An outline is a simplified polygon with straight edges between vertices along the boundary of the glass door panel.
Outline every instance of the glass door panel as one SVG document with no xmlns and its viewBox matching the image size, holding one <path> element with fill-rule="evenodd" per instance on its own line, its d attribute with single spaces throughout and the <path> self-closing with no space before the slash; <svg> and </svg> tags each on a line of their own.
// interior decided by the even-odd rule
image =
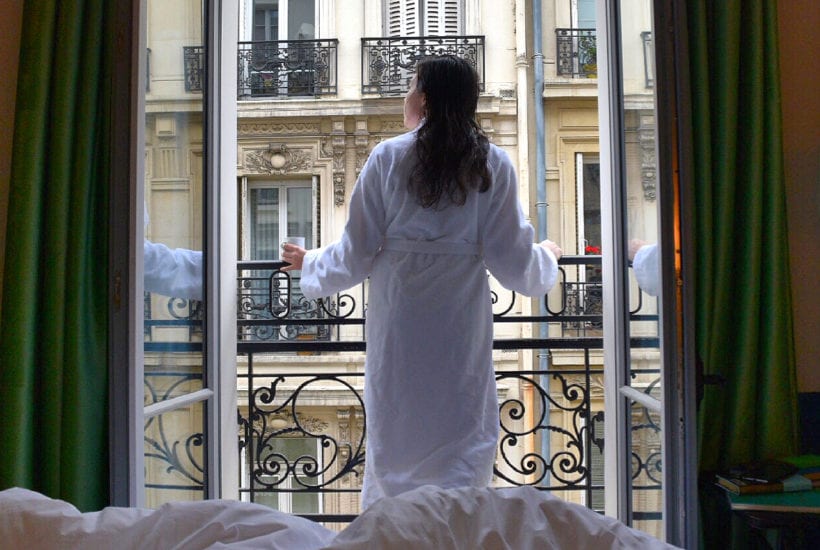
<svg viewBox="0 0 820 550">
<path fill-rule="evenodd" d="M 203 3 L 186 0 L 146 0 L 145 39 L 150 56 L 143 115 L 145 124 L 144 156 L 145 162 L 144 185 L 145 223 L 144 267 L 145 271 L 143 392 L 144 398 L 144 505 L 155 508 L 170 500 L 199 500 L 207 497 L 206 459 L 207 455 L 206 401 L 213 396 L 206 373 L 203 347 L 205 308 L 203 270 L 204 215 L 205 109 L 204 97 L 206 54 L 203 26 Z"/>
<path fill-rule="evenodd" d="M 643 36 L 653 33 L 652 0 L 621 0 L 620 4 L 621 102 L 623 153 L 623 181 L 620 189 L 624 194 L 626 248 L 622 243 L 618 248 L 627 250 L 628 265 L 636 265 L 641 278 L 636 278 L 636 271 L 629 268 L 627 274 L 629 303 L 628 346 L 628 373 L 623 382 L 631 391 L 621 393 L 624 397 L 642 393 L 642 400 L 630 399 L 628 426 L 631 453 L 632 515 L 633 524 L 658 537 L 663 538 L 662 512 L 663 508 L 661 457 L 661 361 L 657 294 L 659 267 L 645 265 L 653 257 L 650 249 L 658 246 L 658 208 L 656 152 L 656 106 L 654 88 L 646 78 L 647 70 Z M 647 275 L 654 276 L 655 281 L 646 281 Z"/>
</svg>

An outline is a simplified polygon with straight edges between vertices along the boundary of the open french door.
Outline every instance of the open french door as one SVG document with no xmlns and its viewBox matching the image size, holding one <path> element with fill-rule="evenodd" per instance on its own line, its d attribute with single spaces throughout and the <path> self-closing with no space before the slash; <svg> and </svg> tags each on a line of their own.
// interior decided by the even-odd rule
<svg viewBox="0 0 820 550">
<path fill-rule="evenodd" d="M 167 501 L 239 497 L 235 368 L 236 354 L 236 220 L 236 84 L 237 4 L 229 0 L 137 0 L 116 15 L 131 32 L 123 45 L 131 44 L 130 55 L 118 52 L 125 67 L 114 87 L 133 98 L 130 104 L 119 109 L 112 124 L 121 128 L 122 162 L 112 167 L 112 181 L 130 182 L 112 193 L 112 211 L 131 215 L 112 220 L 112 265 L 115 271 L 115 306 L 112 321 L 111 372 L 112 504 L 155 508 Z M 174 258 L 182 258 L 186 267 L 173 274 Z M 120 309 L 117 300 L 127 293 L 129 307 Z"/>
<path fill-rule="evenodd" d="M 604 343 L 606 414 L 606 512 L 633 526 L 657 533 L 651 524 L 660 522 L 665 539 L 675 544 L 693 548 L 697 543 L 694 369 L 690 328 L 685 322 L 688 287 L 682 269 L 681 206 L 681 184 L 686 175 L 682 163 L 686 139 L 682 139 L 682 98 L 677 95 L 682 51 L 675 29 L 685 29 L 680 8 L 664 0 L 598 0 L 597 55 L 598 59 L 604 303 Z M 633 265 L 633 253 L 644 246 L 658 248 L 653 267 Z M 639 269 L 655 275 L 655 284 L 635 276 Z M 661 504 L 647 496 L 660 490 Z"/>
</svg>

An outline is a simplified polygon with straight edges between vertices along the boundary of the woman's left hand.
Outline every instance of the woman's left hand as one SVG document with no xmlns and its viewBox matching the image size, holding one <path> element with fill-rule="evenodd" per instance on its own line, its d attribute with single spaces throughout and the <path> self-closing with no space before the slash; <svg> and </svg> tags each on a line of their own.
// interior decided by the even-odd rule
<svg viewBox="0 0 820 550">
<path fill-rule="evenodd" d="M 282 243 L 282 248 L 281 259 L 291 265 L 286 266 L 281 269 L 283 271 L 302 270 L 303 259 L 307 251 L 303 248 L 291 243 Z"/>
</svg>

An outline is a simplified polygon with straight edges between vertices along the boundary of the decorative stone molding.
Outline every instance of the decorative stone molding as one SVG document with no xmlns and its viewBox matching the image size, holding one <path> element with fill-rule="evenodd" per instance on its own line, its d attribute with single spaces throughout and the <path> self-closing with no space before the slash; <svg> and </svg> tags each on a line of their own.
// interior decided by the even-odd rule
<svg viewBox="0 0 820 550">
<path fill-rule="evenodd" d="M 367 119 L 356 120 L 356 127 L 354 139 L 355 153 L 355 172 L 357 178 L 359 175 L 369 154 L 369 139 L 370 135 L 367 126 Z"/>
<path fill-rule="evenodd" d="M 267 418 L 268 431 L 272 430 L 278 432 L 285 430 L 291 431 L 297 428 L 297 427 L 306 433 L 312 434 L 316 434 L 325 432 L 329 426 L 329 423 L 320 419 L 302 414 L 303 413 L 296 413 L 295 417 L 285 413 L 277 413 Z"/>
<path fill-rule="evenodd" d="M 336 409 L 339 434 L 338 438 L 339 448 L 339 452 L 343 460 L 347 460 L 349 458 L 350 450 L 349 444 L 352 442 L 350 420 L 351 411 L 348 407 L 344 409 Z"/>
<path fill-rule="evenodd" d="M 382 120 L 381 129 L 382 133 L 398 135 L 407 131 L 405 126 L 403 120 Z"/>
<path fill-rule="evenodd" d="M 267 150 L 261 151 L 251 151 L 246 154 L 244 166 L 246 171 L 250 173 L 280 174 L 309 171 L 312 166 L 312 160 L 309 154 L 302 151 L 289 149 L 284 143 L 277 146 L 271 144 Z"/>
<path fill-rule="evenodd" d="M 345 183 L 346 151 L 346 137 L 344 121 L 343 119 L 332 120 L 331 141 L 330 139 L 332 154 L 332 171 L 334 198 L 334 205 L 339 207 L 344 205 L 346 188 Z"/>
<path fill-rule="evenodd" d="M 320 123 L 316 122 L 301 123 L 293 122 L 267 122 L 249 121 L 240 123 L 238 127 L 238 136 L 243 137 L 261 135 L 267 136 L 272 134 L 293 135 L 316 135 L 321 133 Z"/>
<path fill-rule="evenodd" d="M 329 423 L 318 418 L 304 415 L 301 413 L 295 413 L 299 424 L 302 429 L 312 434 L 324 433 L 329 427 Z"/>
<path fill-rule="evenodd" d="M 650 111 L 640 113 L 640 120 L 638 128 L 638 139 L 640 147 L 641 159 L 641 178 L 643 189 L 644 198 L 649 201 L 654 201 L 656 197 L 657 167 L 656 162 L 656 153 L 655 149 L 656 143 L 655 121 L 654 114 Z"/>
</svg>

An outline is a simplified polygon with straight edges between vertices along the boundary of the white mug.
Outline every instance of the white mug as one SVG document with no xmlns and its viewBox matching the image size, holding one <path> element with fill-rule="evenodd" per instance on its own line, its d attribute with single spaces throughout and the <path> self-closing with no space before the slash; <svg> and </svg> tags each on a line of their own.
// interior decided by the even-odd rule
<svg viewBox="0 0 820 550">
<path fill-rule="evenodd" d="M 305 237 L 299 237 L 293 236 L 295 237 L 287 237 L 286 242 L 292 244 L 293 244 L 302 248 L 305 248 L 306 240 L 305 242 Z"/>
</svg>

